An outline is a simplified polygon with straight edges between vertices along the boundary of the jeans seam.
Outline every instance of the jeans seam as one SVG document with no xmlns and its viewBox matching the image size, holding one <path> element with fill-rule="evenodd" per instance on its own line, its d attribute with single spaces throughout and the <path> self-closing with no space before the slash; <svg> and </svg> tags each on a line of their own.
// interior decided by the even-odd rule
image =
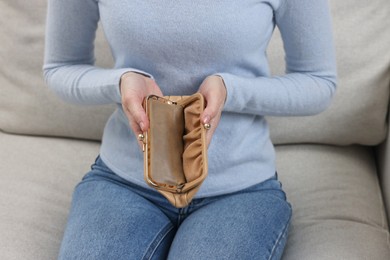
<svg viewBox="0 0 390 260">
<path fill-rule="evenodd" d="M 277 238 L 276 242 L 275 242 L 270 254 L 268 260 L 271 260 L 273 257 L 275 253 L 276 249 L 279 245 L 282 240 L 282 239 L 287 233 L 288 229 L 290 225 L 291 217 L 292 219 L 292 214 L 290 214 L 289 218 L 286 225 L 283 227 L 283 231 L 281 232 Z M 290 209 L 291 211 L 291 206 Z"/>
<path fill-rule="evenodd" d="M 162 242 L 167 236 L 174 228 L 175 227 L 171 224 L 167 224 L 162 230 L 162 231 L 158 233 L 149 246 L 147 251 L 142 259 L 147 260 L 151 260 L 158 247 L 160 246 Z"/>
</svg>

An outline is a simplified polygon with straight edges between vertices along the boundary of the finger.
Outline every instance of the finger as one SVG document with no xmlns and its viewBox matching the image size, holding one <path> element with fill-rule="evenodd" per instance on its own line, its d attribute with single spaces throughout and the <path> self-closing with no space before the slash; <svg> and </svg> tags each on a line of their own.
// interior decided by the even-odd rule
<svg viewBox="0 0 390 260">
<path fill-rule="evenodd" d="M 204 124 L 209 122 L 219 114 L 220 114 L 223 108 L 225 102 L 226 94 L 226 88 L 224 87 L 222 79 L 220 77 L 212 76 L 205 79 L 200 88 L 199 91 L 204 97 L 206 102 L 206 106 L 201 116 L 201 119 Z"/>
<path fill-rule="evenodd" d="M 142 106 L 138 106 L 133 110 L 133 114 L 135 122 L 137 123 L 142 132 L 144 132 L 148 130 L 149 126 L 149 121 L 145 111 L 143 107 Z"/>
<path fill-rule="evenodd" d="M 135 99 L 129 98 L 123 105 L 129 119 L 129 121 L 134 121 L 143 132 L 146 131 L 149 127 L 149 121 L 145 111 L 142 105 L 143 100 L 141 99 Z"/>
<path fill-rule="evenodd" d="M 213 98 L 211 97 L 207 99 L 207 104 L 202 114 L 201 115 L 201 120 L 203 124 L 211 124 L 212 119 L 216 117 L 218 115 L 219 111 L 219 105 L 217 101 Z"/>
<path fill-rule="evenodd" d="M 139 147 L 141 148 L 139 149 L 143 149 L 143 140 L 142 140 L 139 138 L 142 133 L 143 136 L 143 132 L 136 122 L 131 122 L 129 121 L 131 129 L 133 130 L 133 134 L 135 135 L 135 138 L 137 138 Z"/>
</svg>

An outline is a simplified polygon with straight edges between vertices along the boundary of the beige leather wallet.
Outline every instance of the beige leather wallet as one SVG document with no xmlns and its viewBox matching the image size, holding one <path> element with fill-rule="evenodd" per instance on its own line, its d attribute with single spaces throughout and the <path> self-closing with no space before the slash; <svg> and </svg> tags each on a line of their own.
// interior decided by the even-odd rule
<svg viewBox="0 0 390 260">
<path fill-rule="evenodd" d="M 207 175 L 208 166 L 207 163 L 206 130 L 200 120 L 200 116 L 204 109 L 205 103 L 203 96 L 199 93 L 189 96 L 178 96 L 160 97 L 153 95 L 147 97 L 144 103 L 144 107 L 150 122 L 150 127 L 148 131 L 143 134 L 144 150 L 144 175 L 146 183 L 156 189 L 167 198 L 169 202 L 177 208 L 181 208 L 188 205 L 200 187 Z"/>
</svg>

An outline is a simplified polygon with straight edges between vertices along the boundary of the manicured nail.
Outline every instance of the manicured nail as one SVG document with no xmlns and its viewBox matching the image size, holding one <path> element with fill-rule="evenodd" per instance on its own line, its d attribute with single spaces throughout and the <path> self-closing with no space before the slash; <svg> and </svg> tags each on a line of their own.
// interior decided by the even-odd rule
<svg viewBox="0 0 390 260">
<path fill-rule="evenodd" d="M 208 124 L 210 121 L 210 116 L 205 116 L 204 120 L 203 121 L 204 124 Z"/>
<path fill-rule="evenodd" d="M 143 132 L 144 130 L 144 123 L 142 122 L 141 121 L 139 125 L 141 129 Z"/>
</svg>

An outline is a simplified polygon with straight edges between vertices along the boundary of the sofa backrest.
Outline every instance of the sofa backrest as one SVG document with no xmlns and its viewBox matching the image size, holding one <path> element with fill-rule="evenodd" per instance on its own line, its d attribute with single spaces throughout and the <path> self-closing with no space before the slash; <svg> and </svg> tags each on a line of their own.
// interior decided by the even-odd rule
<svg viewBox="0 0 390 260">
<path fill-rule="evenodd" d="M 354 144 L 375 145 L 386 139 L 387 127 L 386 117 L 388 109 L 390 78 L 390 5 L 388 0 L 374 0 L 369 3 L 361 0 L 330 0 L 331 9 L 333 20 L 333 27 L 338 69 L 338 87 L 331 107 L 320 115 L 308 117 L 282 118 L 268 118 L 271 125 L 271 137 L 276 144 L 295 143 L 319 143 L 343 145 Z M 269 53 L 271 67 L 275 74 L 282 74 L 284 69 L 282 65 L 283 59 L 282 46 L 280 35 L 276 32 L 270 44 Z"/>
<path fill-rule="evenodd" d="M 70 137 L 90 139 L 100 139 L 105 121 L 113 110 L 113 106 L 91 107 L 76 106 L 64 103 L 51 92 L 44 83 L 42 72 L 44 49 L 45 21 L 47 0 L 37 0 L 31 1 L 13 0 L 11 1 L 0 1 L 0 94 L 0 129 L 6 132 L 21 134 Z M 100 30 L 96 42 L 96 53 L 98 65 L 109 66 L 112 62 L 102 34 Z"/>
<path fill-rule="evenodd" d="M 296 143 L 319 143 L 345 145 L 354 143 L 368 145 L 374 145 L 384 140 L 387 132 L 386 117 L 389 97 L 390 67 L 390 25 L 388 0 L 372 0 L 368 6 L 366 1 L 346 0 L 342 1 L 330 0 L 334 29 L 334 35 L 338 61 L 339 86 L 332 104 L 328 110 L 320 115 L 308 117 L 268 118 L 271 126 L 271 136 L 275 144 Z M 78 106 L 67 104 L 59 100 L 44 84 L 41 70 L 43 60 L 46 0 L 25 1 L 21 0 L 0 1 L 0 129 L 5 132 L 34 135 L 57 136 L 100 140 L 106 119 L 113 110 L 113 106 Z M 273 73 L 282 74 L 284 70 L 283 47 L 277 30 L 269 47 L 268 55 Z M 97 65 L 109 68 L 113 62 L 102 32 L 99 29 L 96 45 Z"/>
</svg>

